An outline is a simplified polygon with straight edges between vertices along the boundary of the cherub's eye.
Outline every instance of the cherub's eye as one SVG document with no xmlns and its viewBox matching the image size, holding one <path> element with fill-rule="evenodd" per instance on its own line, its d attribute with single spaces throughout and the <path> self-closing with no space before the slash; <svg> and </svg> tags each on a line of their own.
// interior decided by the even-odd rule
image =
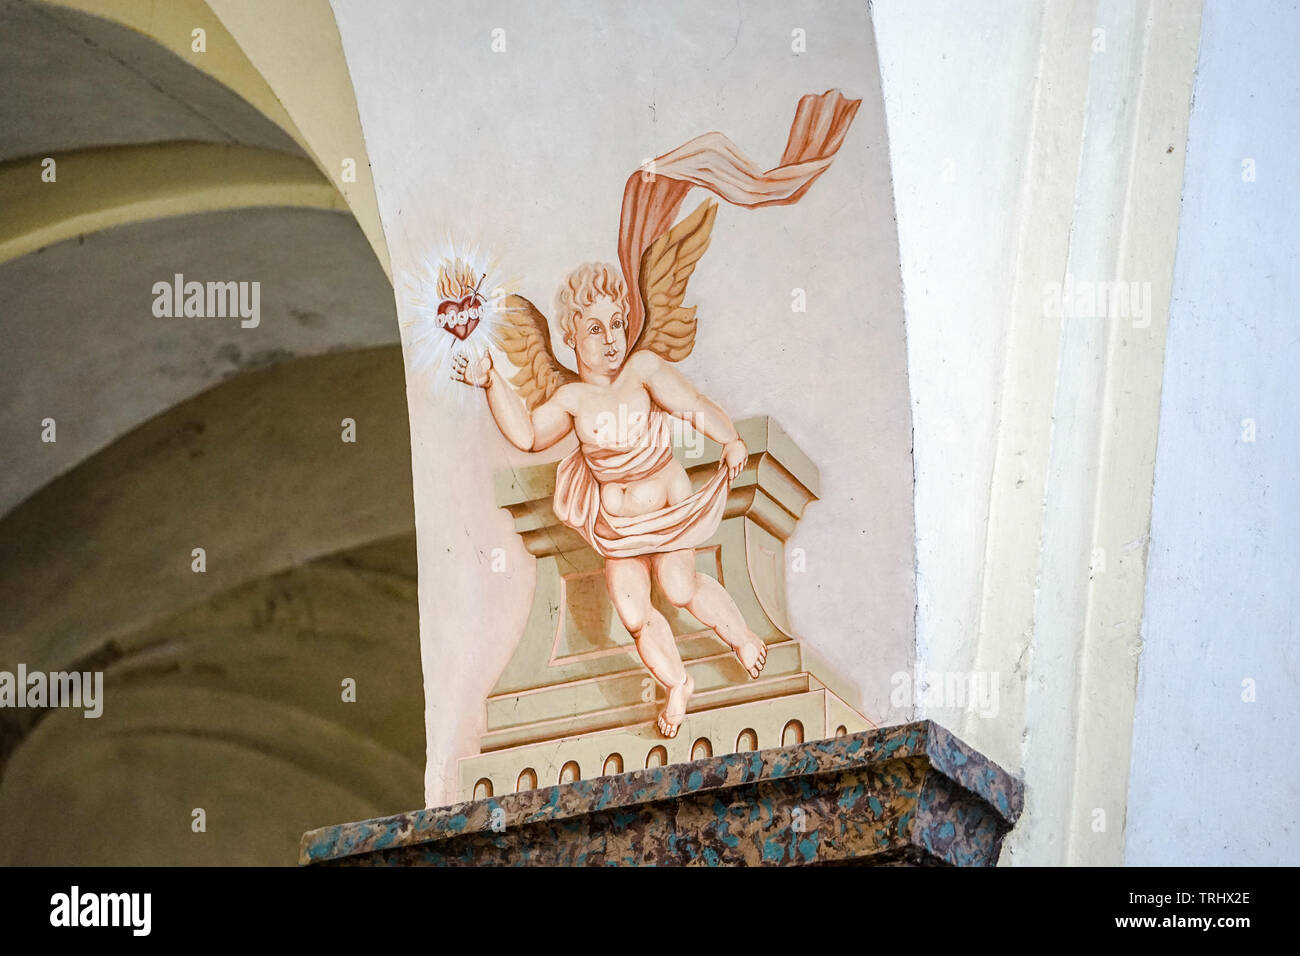
<svg viewBox="0 0 1300 956">
<path fill-rule="evenodd" d="M 624 327 L 624 321 L 621 317 L 613 320 L 612 326 L 615 328 L 620 328 L 620 329 Z"/>
<path fill-rule="evenodd" d="M 599 326 L 594 325 L 589 330 L 590 334 L 595 335 L 600 335 L 600 330 Z"/>
</svg>

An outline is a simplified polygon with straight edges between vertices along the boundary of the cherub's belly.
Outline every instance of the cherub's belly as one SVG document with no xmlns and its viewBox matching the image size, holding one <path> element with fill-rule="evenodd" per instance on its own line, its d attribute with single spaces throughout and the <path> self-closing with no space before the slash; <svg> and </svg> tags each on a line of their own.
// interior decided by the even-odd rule
<svg viewBox="0 0 1300 956">
<path fill-rule="evenodd" d="M 628 482 L 607 482 L 601 486 L 601 499 L 603 510 L 610 515 L 626 517 L 643 515 L 676 503 L 689 496 L 691 492 L 690 479 L 682 465 L 675 460 L 671 460 L 653 474 L 640 480 Z"/>
</svg>

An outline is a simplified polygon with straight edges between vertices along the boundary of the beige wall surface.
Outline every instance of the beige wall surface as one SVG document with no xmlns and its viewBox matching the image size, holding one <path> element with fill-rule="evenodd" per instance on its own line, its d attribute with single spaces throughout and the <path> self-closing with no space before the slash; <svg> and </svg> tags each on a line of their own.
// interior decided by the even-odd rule
<svg viewBox="0 0 1300 956">
<path fill-rule="evenodd" d="M 822 470 L 822 500 L 809 507 L 791 544 L 806 552 L 807 571 L 790 575 L 790 601 L 798 634 L 863 694 L 857 704 L 876 722 L 909 716 L 889 710 L 890 674 L 911 669 L 914 604 L 909 402 L 896 233 L 874 41 L 867 6 L 859 3 L 739 4 L 444 3 L 335 1 L 334 8 L 356 94 L 398 292 L 399 318 L 408 319 L 403 283 L 449 236 L 477 242 L 497 258 L 517 290 L 548 312 L 559 279 L 583 260 L 614 261 L 622 183 L 639 164 L 709 130 L 723 131 L 764 168 L 777 165 L 799 96 L 836 88 L 865 102 L 832 167 L 796 206 L 751 210 L 722 205 L 708 251 L 690 284 L 686 301 L 699 305 L 699 339 L 681 369 L 734 417 L 772 415 Z M 517 643 L 531 599 L 534 570 L 506 515 L 493 504 L 492 473 L 509 465 L 557 458 L 567 444 L 538 457 L 512 453 L 489 419 L 481 397 L 412 372 L 408 367 L 429 753 L 426 798 L 432 805 L 454 792 L 454 758 L 475 751 L 483 723 L 483 699 Z M 492 573 L 490 555 L 499 546 L 509 555 L 507 573 Z M 806 290 L 807 312 L 792 312 L 794 289 Z"/>
</svg>

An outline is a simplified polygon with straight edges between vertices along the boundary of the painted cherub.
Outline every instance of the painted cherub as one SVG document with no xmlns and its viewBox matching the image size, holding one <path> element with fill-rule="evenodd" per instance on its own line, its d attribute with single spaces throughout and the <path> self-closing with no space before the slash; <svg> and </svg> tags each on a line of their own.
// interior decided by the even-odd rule
<svg viewBox="0 0 1300 956">
<path fill-rule="evenodd" d="M 484 389 L 491 414 L 504 437 L 523 451 L 542 451 L 574 432 L 580 444 L 558 467 L 553 507 L 560 520 L 580 533 L 604 559 L 607 591 L 645 666 L 668 693 L 657 723 L 661 735 L 675 737 L 694 689 L 668 622 L 651 602 L 652 581 L 671 604 L 687 610 L 730 646 L 748 675 L 756 679 L 767 661 L 767 646 L 748 626 L 732 598 L 717 580 L 696 570 L 695 549 L 714 534 L 722 518 L 729 489 L 746 464 L 748 452 L 728 415 L 672 366 L 692 350 L 695 332 L 695 307 L 681 307 L 686 281 L 708 243 L 717 203 L 706 202 L 646 251 L 643 261 L 644 330 L 630 343 L 628 291 L 617 266 L 589 262 L 572 271 L 556 296 L 556 321 L 565 344 L 575 351 L 577 374 L 555 360 L 546 320 L 527 299 L 512 295 L 506 303 L 510 321 L 503 340 L 510 362 L 521 370 L 512 380 L 517 392 L 495 367 L 489 351 L 475 360 L 462 354 L 454 362 L 453 379 Z M 722 446 L 718 469 L 698 491 L 672 452 L 672 418 L 686 422 Z"/>
<path fill-rule="evenodd" d="M 728 416 L 672 366 L 692 352 L 696 329 L 695 307 L 682 306 L 686 285 L 711 236 L 717 203 L 709 199 L 674 226 L 679 207 L 691 189 L 702 187 L 735 206 L 754 208 L 794 204 L 830 166 L 862 102 L 830 90 L 800 98 L 780 163 L 768 170 L 757 165 L 720 132 L 708 132 L 649 162 L 625 181 L 619 233 L 619 266 L 587 263 L 569 276 L 557 295 L 557 327 L 578 361 L 576 373 L 555 360 L 546 318 L 524 297 L 508 296 L 502 345 L 518 372 L 508 381 L 495 369 L 490 353 L 462 354 L 454 360 L 453 379 L 485 389 L 492 416 L 504 436 L 519 449 L 540 452 L 574 431 L 580 446 L 558 465 L 553 507 L 561 521 L 578 532 L 604 560 L 608 594 L 647 668 L 667 690 L 667 702 L 656 723 L 664 737 L 675 737 L 694 688 L 667 622 L 650 601 L 652 581 L 673 605 L 687 609 L 729 645 L 750 677 L 757 678 L 766 661 L 767 645 L 749 629 L 736 605 L 719 582 L 695 570 L 695 550 L 714 534 L 723 516 L 730 487 L 745 466 L 749 453 Z M 718 468 L 698 490 L 672 454 L 671 423 L 675 417 L 722 445 Z"/>
</svg>

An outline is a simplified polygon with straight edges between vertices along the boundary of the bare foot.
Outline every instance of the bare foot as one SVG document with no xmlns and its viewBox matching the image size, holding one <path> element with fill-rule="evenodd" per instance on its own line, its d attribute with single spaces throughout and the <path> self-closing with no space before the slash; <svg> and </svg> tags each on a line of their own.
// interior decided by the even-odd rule
<svg viewBox="0 0 1300 956">
<path fill-rule="evenodd" d="M 733 650 L 742 665 L 752 679 L 756 679 L 765 665 L 767 654 L 767 645 L 755 635 L 751 633 L 745 643 Z"/>
<path fill-rule="evenodd" d="M 688 673 L 683 682 L 677 686 L 669 688 L 666 704 L 664 710 L 658 717 L 656 723 L 661 734 L 665 737 L 670 739 L 675 737 L 679 727 L 686 715 L 686 705 L 694 689 L 694 680 Z"/>
</svg>

